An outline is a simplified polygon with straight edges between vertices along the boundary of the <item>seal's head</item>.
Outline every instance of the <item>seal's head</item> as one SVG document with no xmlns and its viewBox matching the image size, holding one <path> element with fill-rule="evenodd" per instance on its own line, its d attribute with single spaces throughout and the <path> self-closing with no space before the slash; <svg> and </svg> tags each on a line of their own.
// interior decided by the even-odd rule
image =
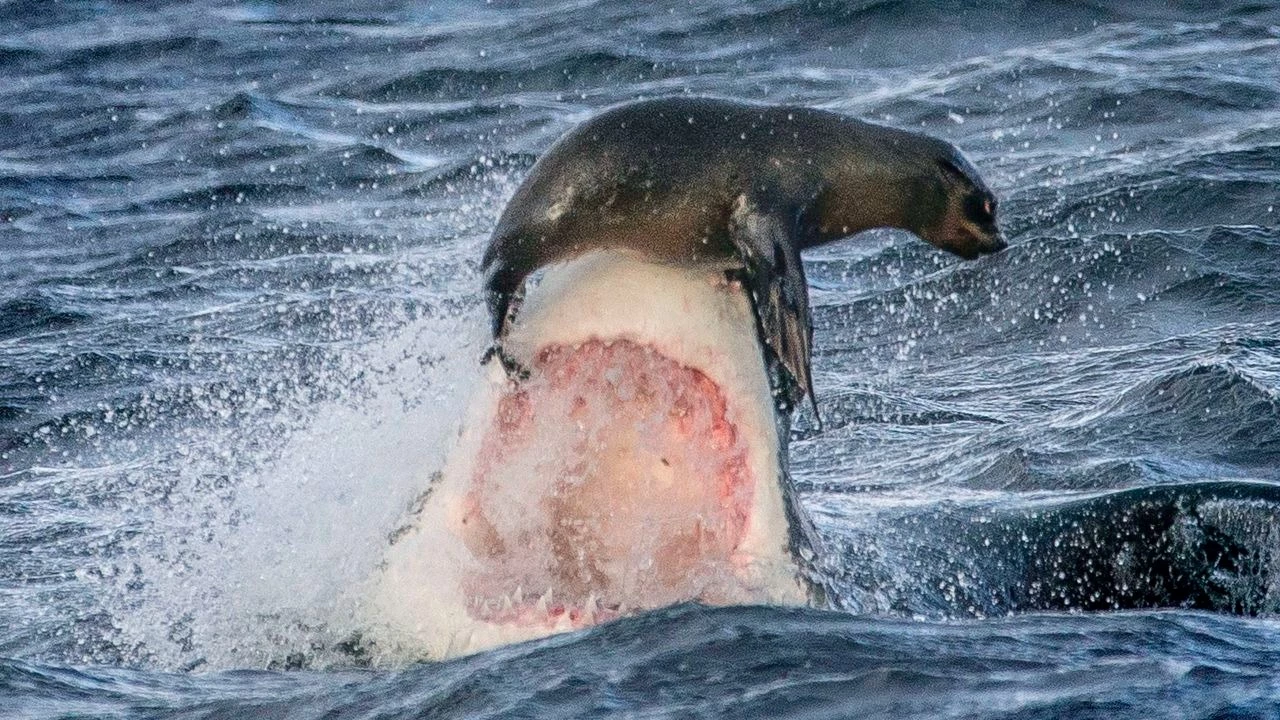
<svg viewBox="0 0 1280 720">
<path fill-rule="evenodd" d="M 939 179 L 934 191 L 940 194 L 943 200 L 940 214 L 936 215 L 934 221 L 921 228 L 918 234 L 928 242 L 941 249 L 946 250 L 966 259 L 972 259 L 1005 249 L 1007 245 L 998 229 L 996 220 L 997 200 L 995 196 L 982 180 L 976 169 L 953 147 L 944 143 L 938 143 L 944 146 L 935 156 L 935 170 Z"/>
</svg>

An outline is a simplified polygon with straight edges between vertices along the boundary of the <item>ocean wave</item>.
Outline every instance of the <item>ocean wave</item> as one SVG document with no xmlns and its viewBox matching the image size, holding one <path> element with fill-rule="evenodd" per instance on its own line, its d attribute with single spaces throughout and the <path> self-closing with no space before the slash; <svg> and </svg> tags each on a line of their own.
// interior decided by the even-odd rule
<svg viewBox="0 0 1280 720">
<path fill-rule="evenodd" d="M 1261 268 L 1241 261 L 1258 248 L 1270 248 L 1272 233 L 1266 229 L 1217 227 L 1182 233 L 1155 232 L 1073 238 L 1034 237 L 1017 240 L 1007 252 L 971 265 L 946 258 L 913 239 L 849 261 L 823 260 L 822 276 L 845 278 L 827 285 L 815 311 L 819 354 L 825 352 L 827 337 L 845 353 L 861 351 L 926 353 L 962 342 L 971 350 L 1033 346 L 1047 351 L 1070 343 L 1096 346 L 1108 344 L 1113 330 L 1124 328 L 1131 338 L 1146 336 L 1153 340 L 1249 318 L 1264 322 L 1278 296 Z M 832 300 L 832 291 L 854 289 L 854 299 Z M 859 296 L 858 289 L 869 284 L 879 290 Z M 903 274 L 903 266 L 915 266 L 915 272 Z M 1265 252 L 1259 261 L 1269 268 Z"/>
<path fill-rule="evenodd" d="M 1126 489 L 1075 499 L 1052 499 L 1029 505 L 965 504 L 880 513 L 862 523 L 862 533 L 837 533 L 832 541 L 845 558 L 837 577 L 843 602 L 854 610 L 937 617 L 971 617 L 1053 610 L 1103 610 L 1175 607 L 1252 615 L 1280 613 L 1280 545 L 1280 487 L 1272 482 L 1209 481 Z"/>
<path fill-rule="evenodd" d="M 76 325 L 90 319 L 90 314 L 71 311 L 58 307 L 58 303 L 39 295 L 33 295 L 27 297 L 9 300 L 0 305 L 0 339 L 29 336 L 52 332 Z"/>
<path fill-rule="evenodd" d="M 359 86 L 332 86 L 326 92 L 333 96 L 379 103 L 395 103 L 430 101 L 509 93 L 554 90 L 565 86 L 593 87 L 607 84 L 659 79 L 677 71 L 669 65 L 645 57 L 602 51 L 592 51 L 566 56 L 559 54 L 537 59 L 528 58 L 485 69 L 446 67 L 413 70 L 397 77 L 371 85 L 362 81 Z"/>
<path fill-rule="evenodd" d="M 1191 612 L 1125 613 L 1106 619 L 1056 613 L 988 621 L 939 623 L 857 617 L 814 610 L 680 606 L 573 634 L 443 663 L 425 663 L 388 671 L 160 673 L 109 667 L 59 667 L 15 660 L 0 661 L 0 689 L 23 716 L 40 720 L 61 716 L 69 708 L 87 707 L 94 712 L 165 719 L 194 715 L 363 718 L 372 706 L 385 718 L 495 718 L 524 713 L 548 719 L 633 714 L 657 717 L 698 715 L 758 718 L 804 716 L 922 718 L 979 716 L 1092 717 L 1103 707 L 1108 718 L 1211 717 L 1217 712 L 1264 717 L 1275 705 L 1273 642 L 1266 623 L 1226 624 L 1222 619 Z M 61 698 L 60 713 L 49 712 L 49 698 Z M 293 666 L 306 666 L 306 654 L 298 654 Z"/>
<path fill-rule="evenodd" d="M 1104 407 L 1087 412 L 1087 419 L 1074 427 L 1076 436 L 1093 444 L 1117 450 L 1139 451 L 1160 457 L 1211 460 L 1269 474 L 1280 459 L 1280 390 L 1265 385 L 1226 362 L 1196 364 L 1173 373 L 1148 379 L 1124 391 Z"/>
<path fill-rule="evenodd" d="M 214 38 L 199 36 L 174 36 L 166 35 L 161 37 L 139 38 L 85 45 L 59 53 L 56 68 L 68 70 L 92 68 L 95 73 L 104 72 L 110 65 L 122 65 L 134 72 L 152 63 L 167 64 L 180 61 L 185 54 L 191 60 L 218 52 L 223 44 Z"/>
</svg>

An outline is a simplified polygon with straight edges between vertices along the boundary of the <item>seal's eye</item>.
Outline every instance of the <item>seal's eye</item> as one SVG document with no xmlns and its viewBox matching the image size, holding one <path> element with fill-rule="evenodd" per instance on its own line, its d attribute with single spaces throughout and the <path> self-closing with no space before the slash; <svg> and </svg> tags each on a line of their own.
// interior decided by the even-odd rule
<svg viewBox="0 0 1280 720">
<path fill-rule="evenodd" d="M 967 197 L 964 203 L 964 211 L 967 218 L 974 223 L 981 225 L 994 223 L 995 203 L 993 197 L 974 194 Z"/>
</svg>

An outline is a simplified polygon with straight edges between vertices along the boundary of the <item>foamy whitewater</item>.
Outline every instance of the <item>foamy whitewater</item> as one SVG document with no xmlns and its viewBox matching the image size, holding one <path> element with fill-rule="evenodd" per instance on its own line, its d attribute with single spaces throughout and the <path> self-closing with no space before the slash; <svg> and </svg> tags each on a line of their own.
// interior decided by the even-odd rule
<svg viewBox="0 0 1280 720">
<path fill-rule="evenodd" d="M 6 3 L 0 12 L 0 522 L 0 717 L 569 717 L 1274 718 L 1280 710 L 1280 222 L 1280 12 L 1266 3 L 767 2 L 633 3 L 126 4 Z M 644 609 L 568 590 L 545 605 L 616 621 L 440 661 L 421 660 L 450 642 L 414 620 L 413 603 L 432 602 L 434 581 L 392 581 L 404 561 L 444 563 L 443 554 L 417 551 L 442 526 L 427 490 L 447 481 L 495 379 L 478 362 L 488 343 L 477 262 L 503 205 L 535 159 L 566 129 L 619 101 L 683 93 L 820 107 L 938 136 L 959 145 L 999 195 L 1008 251 L 967 264 L 900 233 L 873 233 L 808 252 L 821 428 L 807 407 L 795 416 L 787 451 L 797 497 L 816 525 L 832 608 L 807 608 L 777 579 L 741 580 L 731 559 L 740 448 L 719 432 L 717 490 L 688 497 L 711 520 L 697 542 L 602 544 L 603 558 L 676 557 L 710 571 L 682 589 L 708 602 Z M 478 602 L 463 617 L 529 618 L 546 592 L 518 584 L 556 576 L 566 588 L 586 587 L 569 564 L 528 571 L 520 551 L 465 532 L 462 547 L 499 558 L 491 570 L 465 576 Z M 583 344 L 546 355 L 563 369 L 618 357 L 700 388 L 694 362 L 665 365 L 637 343 Z M 499 481 L 487 482 L 460 516 L 517 535 L 539 512 L 512 512 Z M 587 528 L 604 473 L 582 472 L 566 503 L 540 511 Z M 623 469 L 665 459 L 679 432 L 610 446 Z M 494 479 L 537 459 L 530 443 L 495 455 Z M 665 427 L 651 406 L 635 402 L 608 417 L 646 428 Z M 714 393 L 699 391 L 698 422 L 724 430 Z M 745 589 L 768 604 L 719 606 L 715 591 Z M 553 557 L 596 541 L 570 532 Z M 636 510 L 632 521 L 683 525 Z M 548 328 L 576 327 L 547 312 Z"/>
</svg>

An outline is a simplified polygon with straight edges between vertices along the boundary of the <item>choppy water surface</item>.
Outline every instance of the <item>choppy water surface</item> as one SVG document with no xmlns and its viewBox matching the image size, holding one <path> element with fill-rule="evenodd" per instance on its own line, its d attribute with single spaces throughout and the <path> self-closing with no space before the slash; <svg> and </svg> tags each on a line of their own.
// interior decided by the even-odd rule
<svg viewBox="0 0 1280 720">
<path fill-rule="evenodd" d="M 1280 11 L 1262 3 L 1164 3 L 734 2 L 691 3 L 438 4 L 418 6 L 3 3 L 0 11 L 0 655 L 0 715 L 24 717 L 498 717 L 1275 717 L 1280 711 L 1280 140 Z M 359 586 L 446 447 L 483 341 L 476 260 L 505 198 L 550 140 L 594 111 L 625 99 L 685 92 L 825 107 L 942 136 L 962 146 L 1001 195 L 1011 250 L 967 265 L 902 234 L 876 233 L 814 251 L 806 260 L 817 312 L 816 382 L 826 425 L 798 420 L 792 469 L 825 537 L 840 612 L 677 607 L 575 634 L 435 665 L 370 657 L 352 644 Z"/>
</svg>

